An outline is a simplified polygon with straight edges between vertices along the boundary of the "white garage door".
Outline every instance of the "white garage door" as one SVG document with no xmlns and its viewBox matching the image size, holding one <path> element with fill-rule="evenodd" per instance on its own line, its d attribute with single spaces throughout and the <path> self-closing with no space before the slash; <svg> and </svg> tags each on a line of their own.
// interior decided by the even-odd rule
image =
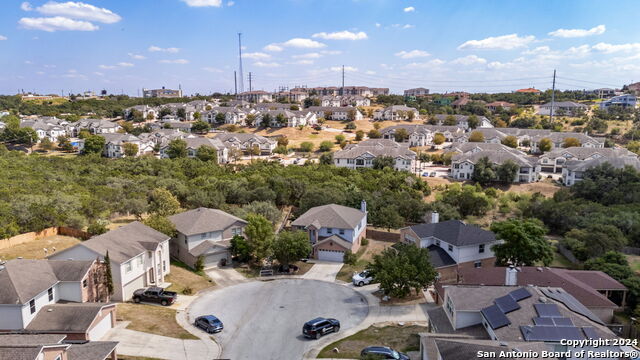
<svg viewBox="0 0 640 360">
<path fill-rule="evenodd" d="M 204 263 L 205 267 L 214 267 L 219 265 L 221 260 L 222 259 L 226 259 L 228 254 L 227 252 L 222 252 L 224 253 L 211 254 L 207 255 L 204 259 Z"/>
<path fill-rule="evenodd" d="M 324 250 L 320 249 L 319 251 L 318 249 L 318 260 L 328 261 L 339 262 L 343 262 L 344 251 L 330 250 Z"/>
<path fill-rule="evenodd" d="M 98 341 L 102 339 L 108 331 L 112 328 L 112 313 L 110 313 L 100 321 L 89 331 L 88 335 L 90 341 Z"/>
<path fill-rule="evenodd" d="M 124 285 L 123 290 L 124 291 L 123 296 L 123 301 L 127 301 L 131 299 L 134 291 L 138 289 L 146 287 L 146 273 L 145 273 L 128 283 L 129 284 Z"/>
</svg>

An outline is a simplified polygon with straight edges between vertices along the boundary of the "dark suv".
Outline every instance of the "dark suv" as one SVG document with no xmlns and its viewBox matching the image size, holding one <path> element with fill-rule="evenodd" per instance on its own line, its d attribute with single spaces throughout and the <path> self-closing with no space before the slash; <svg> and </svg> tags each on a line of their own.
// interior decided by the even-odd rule
<svg viewBox="0 0 640 360">
<path fill-rule="evenodd" d="M 388 347 L 380 346 L 371 346 L 366 348 L 361 351 L 361 358 L 366 359 L 383 359 L 404 360 L 408 360 L 410 359 L 406 354 L 398 352 Z"/>
<path fill-rule="evenodd" d="M 195 326 L 199 327 L 209 333 L 215 333 L 219 332 L 223 330 L 223 323 L 216 317 L 212 315 L 208 315 L 204 316 L 201 316 L 195 319 Z"/>
<path fill-rule="evenodd" d="M 340 328 L 340 323 L 338 320 L 330 318 L 328 319 L 319 317 L 309 321 L 304 324 L 302 332 L 306 338 L 313 338 L 318 339 L 322 336 L 331 332 L 338 332 Z"/>
</svg>

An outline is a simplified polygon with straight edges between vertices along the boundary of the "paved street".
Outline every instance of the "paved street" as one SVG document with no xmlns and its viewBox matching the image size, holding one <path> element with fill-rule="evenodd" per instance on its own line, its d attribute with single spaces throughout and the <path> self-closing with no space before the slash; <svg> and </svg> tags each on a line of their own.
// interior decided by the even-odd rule
<svg viewBox="0 0 640 360">
<path fill-rule="evenodd" d="M 189 311 L 190 322 L 200 315 L 213 313 L 221 318 L 225 325 L 224 331 L 214 336 L 223 349 L 222 357 L 236 360 L 261 358 L 260 359 L 298 360 L 312 347 L 315 341 L 304 339 L 301 334 L 302 325 L 307 321 L 318 316 L 338 318 L 341 322 L 341 333 L 325 336 L 325 338 L 338 338 L 342 332 L 362 322 L 368 314 L 368 306 L 365 298 L 350 287 L 321 281 L 294 279 L 250 282 L 217 290 L 204 294 L 193 303 Z"/>
</svg>

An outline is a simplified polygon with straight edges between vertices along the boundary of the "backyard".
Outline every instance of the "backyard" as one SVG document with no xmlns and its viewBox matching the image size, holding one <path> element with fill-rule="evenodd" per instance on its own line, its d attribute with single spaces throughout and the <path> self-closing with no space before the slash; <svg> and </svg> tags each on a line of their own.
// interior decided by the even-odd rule
<svg viewBox="0 0 640 360">
<path fill-rule="evenodd" d="M 127 328 L 133 330 L 170 337 L 182 339 L 196 339 L 198 338 L 188 332 L 177 323 L 176 318 L 176 311 L 167 307 L 157 305 L 122 303 L 117 304 L 117 321 L 131 321 Z"/>
<path fill-rule="evenodd" d="M 204 273 L 199 274 L 190 269 L 184 263 L 173 261 L 170 266 L 170 274 L 166 276 L 165 281 L 171 283 L 171 286 L 166 289 L 169 291 L 176 291 L 178 294 L 193 295 L 202 290 L 215 286 L 215 283 Z"/>
<path fill-rule="evenodd" d="M 44 259 L 46 255 L 52 255 L 55 250 L 57 252 L 78 244 L 82 240 L 69 236 L 53 235 L 21 244 L 2 249 L 0 249 L 0 260 L 8 260 L 20 257 L 27 259 Z M 48 251 L 47 254 L 44 251 L 45 247 Z"/>
<path fill-rule="evenodd" d="M 391 246 L 394 243 L 368 239 L 368 244 L 361 247 L 356 254 L 357 258 L 358 258 L 355 265 L 344 264 L 338 273 L 336 279 L 346 282 L 350 282 L 354 272 L 359 272 L 365 270 L 367 264 L 373 260 L 373 256 L 381 252 L 386 248 Z"/>
<path fill-rule="evenodd" d="M 427 332 L 427 327 L 415 325 L 397 326 L 393 325 L 381 327 L 372 326 L 355 334 L 330 344 L 321 351 L 318 358 L 340 358 L 355 359 L 360 357 L 360 353 L 363 348 L 374 345 L 379 346 L 387 346 L 401 352 L 415 351 L 419 351 L 419 343 L 420 339 L 418 334 L 422 332 Z M 338 349 L 338 353 L 333 351 L 334 347 Z"/>
</svg>

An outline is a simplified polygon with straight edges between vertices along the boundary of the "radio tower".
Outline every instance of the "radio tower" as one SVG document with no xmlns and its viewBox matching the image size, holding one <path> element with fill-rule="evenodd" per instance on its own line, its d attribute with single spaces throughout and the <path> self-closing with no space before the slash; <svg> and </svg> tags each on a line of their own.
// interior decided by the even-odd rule
<svg viewBox="0 0 640 360">
<path fill-rule="evenodd" d="M 239 51 L 239 89 L 240 93 L 244 93 L 243 78 L 242 55 L 241 35 L 241 33 L 238 33 Z"/>
</svg>

